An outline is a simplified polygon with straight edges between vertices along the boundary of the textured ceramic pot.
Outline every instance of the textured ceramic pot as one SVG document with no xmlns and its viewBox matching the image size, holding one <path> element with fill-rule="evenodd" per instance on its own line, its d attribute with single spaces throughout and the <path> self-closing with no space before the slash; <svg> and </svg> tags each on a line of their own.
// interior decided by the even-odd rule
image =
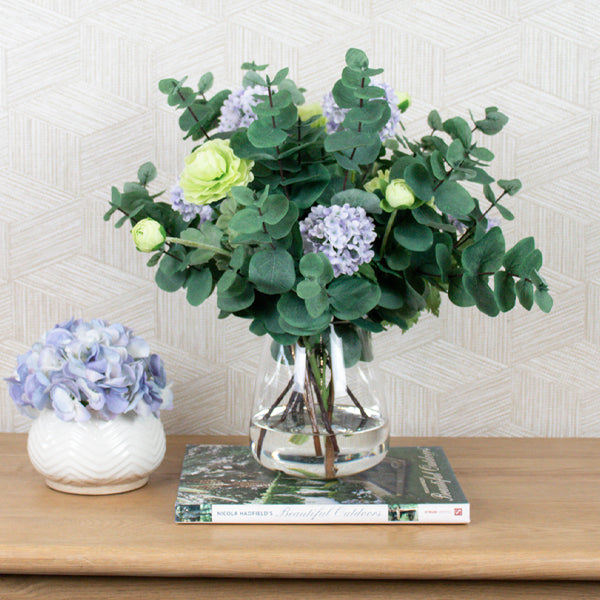
<svg viewBox="0 0 600 600">
<path fill-rule="evenodd" d="M 44 410 L 33 423 L 28 436 L 28 453 L 34 468 L 43 475 L 48 486 L 59 491 L 78 494 L 97 495 L 120 493 L 136 489 L 146 484 L 150 473 L 158 467 L 164 458 L 166 442 L 163 426 L 159 419 L 153 415 L 142 416 L 135 414 L 120 415 L 108 422 L 94 417 L 83 423 L 72 421 L 65 422 L 59 419 L 52 410 Z"/>
</svg>

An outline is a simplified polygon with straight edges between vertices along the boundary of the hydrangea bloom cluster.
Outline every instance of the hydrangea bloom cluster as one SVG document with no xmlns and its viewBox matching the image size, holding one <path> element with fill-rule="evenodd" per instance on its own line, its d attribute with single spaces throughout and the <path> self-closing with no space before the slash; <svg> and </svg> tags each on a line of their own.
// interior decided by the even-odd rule
<svg viewBox="0 0 600 600">
<path fill-rule="evenodd" d="M 398 99 L 394 90 L 390 85 L 384 82 L 373 82 L 374 85 L 383 89 L 385 93 L 385 99 L 389 104 L 391 111 L 391 117 L 379 133 L 381 141 L 394 136 L 396 128 L 400 121 L 401 115 L 401 111 L 398 107 Z M 324 97 L 322 103 L 324 117 L 327 119 L 327 133 L 334 133 L 340 126 L 349 110 L 340 108 L 334 100 L 332 92 L 328 92 Z"/>
<path fill-rule="evenodd" d="M 191 222 L 198 214 L 200 217 L 200 224 L 205 222 L 211 220 L 214 212 L 210 205 L 201 205 L 189 203 L 185 201 L 184 192 L 178 182 L 170 189 L 170 199 L 173 209 L 180 213 L 185 222 Z"/>
<path fill-rule="evenodd" d="M 225 101 L 221 109 L 221 113 L 218 130 L 220 132 L 227 132 L 236 130 L 241 127 L 248 127 L 257 117 L 252 108 L 261 101 L 256 96 L 268 93 L 267 88 L 260 86 L 253 86 L 251 87 L 241 88 L 232 92 Z"/>
<path fill-rule="evenodd" d="M 343 274 L 350 275 L 356 272 L 361 264 L 370 262 L 374 256 L 372 245 L 376 238 L 375 225 L 373 221 L 362 207 L 353 207 L 348 204 L 328 206 L 318 205 L 312 207 L 309 214 L 299 225 L 304 242 L 305 253 L 312 252 L 322 252 L 328 257 L 336 277 Z"/>
<path fill-rule="evenodd" d="M 22 412 L 34 418 L 44 408 L 53 409 L 61 420 L 87 421 L 94 414 L 107 420 L 127 412 L 142 414 L 158 413 L 160 409 L 172 408 L 172 393 L 167 383 L 163 363 L 158 355 L 150 353 L 149 346 L 142 338 L 134 336 L 132 330 L 120 324 L 109 324 L 102 320 L 85 321 L 72 319 L 47 332 L 27 353 L 19 356 L 15 376 L 8 379 L 10 395 Z"/>
</svg>

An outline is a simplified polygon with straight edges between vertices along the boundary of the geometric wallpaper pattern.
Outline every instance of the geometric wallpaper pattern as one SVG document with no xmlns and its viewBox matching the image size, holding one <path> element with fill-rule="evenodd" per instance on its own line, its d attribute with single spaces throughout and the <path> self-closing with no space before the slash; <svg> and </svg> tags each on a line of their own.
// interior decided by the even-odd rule
<svg viewBox="0 0 600 600">
<path fill-rule="evenodd" d="M 213 298 L 197 309 L 187 305 L 183 293 L 167 294 L 157 289 L 145 255 L 135 252 L 126 228 L 117 230 L 102 221 L 111 187 L 133 179 L 141 162 L 152 160 L 160 171 L 153 190 L 168 188 L 177 177 L 190 144 L 182 141 L 175 112 L 156 88 L 161 77 L 189 75 L 192 82 L 211 69 L 218 89 L 239 85 L 242 61 L 269 62 L 274 70 L 289 65 L 291 77 L 308 90 L 308 101 L 318 101 L 337 78 L 348 46 L 365 49 L 373 65 L 385 67 L 385 80 L 414 99 L 403 119 L 411 137 L 425 133 L 427 112 L 436 107 L 445 118 L 496 105 L 511 118 L 502 134 L 485 140 L 497 157 L 491 171 L 498 178 L 521 178 L 524 190 L 506 204 L 518 217 L 503 227 L 509 244 L 532 233 L 545 256 L 544 271 L 556 303 L 550 315 L 518 308 L 494 319 L 444 302 L 439 319 L 429 315 L 405 335 L 393 330 L 375 337 L 384 395 L 396 435 L 489 436 L 600 436 L 600 6 L 596 0 L 466 0 L 449 3 L 438 0 L 302 0 L 237 0 L 0 0 L 0 341 L 0 376 L 11 375 L 16 359 L 48 328 L 72 315 L 127 323 L 163 356 L 175 391 L 175 409 L 162 415 L 168 433 L 245 433 L 250 411 L 252 385 L 264 342 L 248 332 L 245 320 L 217 320 Z M 16 411 L 0 381 L 0 431 L 26 431 L 30 423 Z"/>
</svg>

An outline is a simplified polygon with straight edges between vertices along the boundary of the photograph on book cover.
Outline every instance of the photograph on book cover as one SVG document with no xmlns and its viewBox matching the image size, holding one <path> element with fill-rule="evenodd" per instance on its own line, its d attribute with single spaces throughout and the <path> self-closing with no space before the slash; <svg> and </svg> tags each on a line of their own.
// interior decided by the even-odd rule
<svg viewBox="0 0 600 600">
<path fill-rule="evenodd" d="M 302 479 L 264 469 L 253 458 L 249 449 L 241 446 L 205 445 L 188 445 L 184 459 L 176 506 L 176 521 L 182 523 L 201 522 L 269 523 L 469 523 L 469 505 L 441 447 L 418 447 L 392 448 L 384 461 L 366 472 L 350 477 L 336 480 Z"/>
</svg>

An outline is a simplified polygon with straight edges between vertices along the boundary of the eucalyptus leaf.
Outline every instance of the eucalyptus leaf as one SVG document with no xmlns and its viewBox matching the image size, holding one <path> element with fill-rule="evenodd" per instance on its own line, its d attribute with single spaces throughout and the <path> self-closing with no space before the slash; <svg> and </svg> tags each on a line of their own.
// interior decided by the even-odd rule
<svg viewBox="0 0 600 600">
<path fill-rule="evenodd" d="M 463 283 L 465 288 L 474 299 L 477 307 L 480 311 L 489 316 L 494 317 L 499 314 L 499 308 L 493 293 L 487 282 L 487 278 L 482 276 L 473 276 L 466 273 L 463 277 Z"/>
<path fill-rule="evenodd" d="M 475 207 L 475 203 L 469 192 L 458 183 L 451 181 L 444 181 L 434 192 L 435 204 L 442 212 L 457 217 L 468 215 Z"/>
<path fill-rule="evenodd" d="M 521 305 L 528 311 L 532 308 L 534 300 L 534 290 L 533 286 L 531 282 L 525 279 L 522 279 L 516 282 L 516 288 L 517 296 Z"/>
<path fill-rule="evenodd" d="M 379 197 L 373 193 L 358 189 L 349 189 L 337 193 L 333 195 L 330 201 L 331 205 L 337 205 L 341 206 L 347 204 L 353 207 L 362 207 L 367 213 L 378 214 L 382 213 Z"/>
<path fill-rule="evenodd" d="M 296 277 L 293 257 L 287 251 L 282 248 L 270 248 L 268 249 L 260 250 L 253 255 L 250 260 L 248 278 L 260 292 L 267 294 L 281 294 L 287 292 L 294 286 Z"/>
<path fill-rule="evenodd" d="M 338 318 L 345 320 L 351 320 L 360 318 L 376 306 L 381 295 L 381 291 L 377 285 L 366 280 L 347 276 L 340 276 L 330 283 L 327 289 L 333 311 Z"/>
<path fill-rule="evenodd" d="M 521 181 L 518 179 L 514 179 L 510 180 L 498 180 L 497 182 L 498 186 L 505 190 L 508 194 L 512 196 L 516 194 L 521 189 L 522 185 Z"/>
<path fill-rule="evenodd" d="M 428 227 L 412 221 L 405 221 L 395 226 L 393 230 L 394 238 L 398 244 L 407 249 L 416 252 L 423 252 L 429 249 L 433 243 L 433 231 Z"/>
<path fill-rule="evenodd" d="M 513 276 L 509 273 L 505 271 L 498 271 L 494 277 L 494 295 L 499 308 L 503 312 L 507 312 L 514 308 L 516 300 L 516 295 L 515 282 Z"/>
<path fill-rule="evenodd" d="M 421 163 L 413 162 L 408 165 L 404 171 L 404 179 L 415 195 L 418 198 L 424 202 L 429 202 L 434 195 L 433 184 L 431 176 L 426 168 Z"/>
<path fill-rule="evenodd" d="M 193 306 L 197 306 L 203 303 L 210 295 L 213 289 L 213 279 L 210 269 L 206 268 L 200 270 L 195 269 L 191 271 L 189 276 L 186 281 L 185 286 L 187 290 L 186 299 Z"/>
<path fill-rule="evenodd" d="M 140 166 L 138 173 L 138 177 L 140 184 L 145 186 L 150 182 L 156 178 L 157 174 L 157 170 L 153 163 L 147 162 Z"/>
<path fill-rule="evenodd" d="M 280 129 L 274 128 L 268 119 L 259 118 L 251 123 L 247 132 L 248 139 L 255 148 L 269 148 L 276 147 L 283 143 L 287 138 L 287 133 Z"/>
<path fill-rule="evenodd" d="M 498 227 L 494 227 L 487 232 L 481 239 L 464 250 L 461 260 L 462 265 L 466 272 L 474 276 L 484 273 L 495 273 L 502 265 L 505 254 L 505 242 L 502 230 Z"/>
<path fill-rule="evenodd" d="M 543 312 L 548 313 L 551 311 L 553 304 L 553 300 L 548 292 L 537 289 L 534 293 L 534 298 L 535 302 L 538 306 Z"/>
</svg>

